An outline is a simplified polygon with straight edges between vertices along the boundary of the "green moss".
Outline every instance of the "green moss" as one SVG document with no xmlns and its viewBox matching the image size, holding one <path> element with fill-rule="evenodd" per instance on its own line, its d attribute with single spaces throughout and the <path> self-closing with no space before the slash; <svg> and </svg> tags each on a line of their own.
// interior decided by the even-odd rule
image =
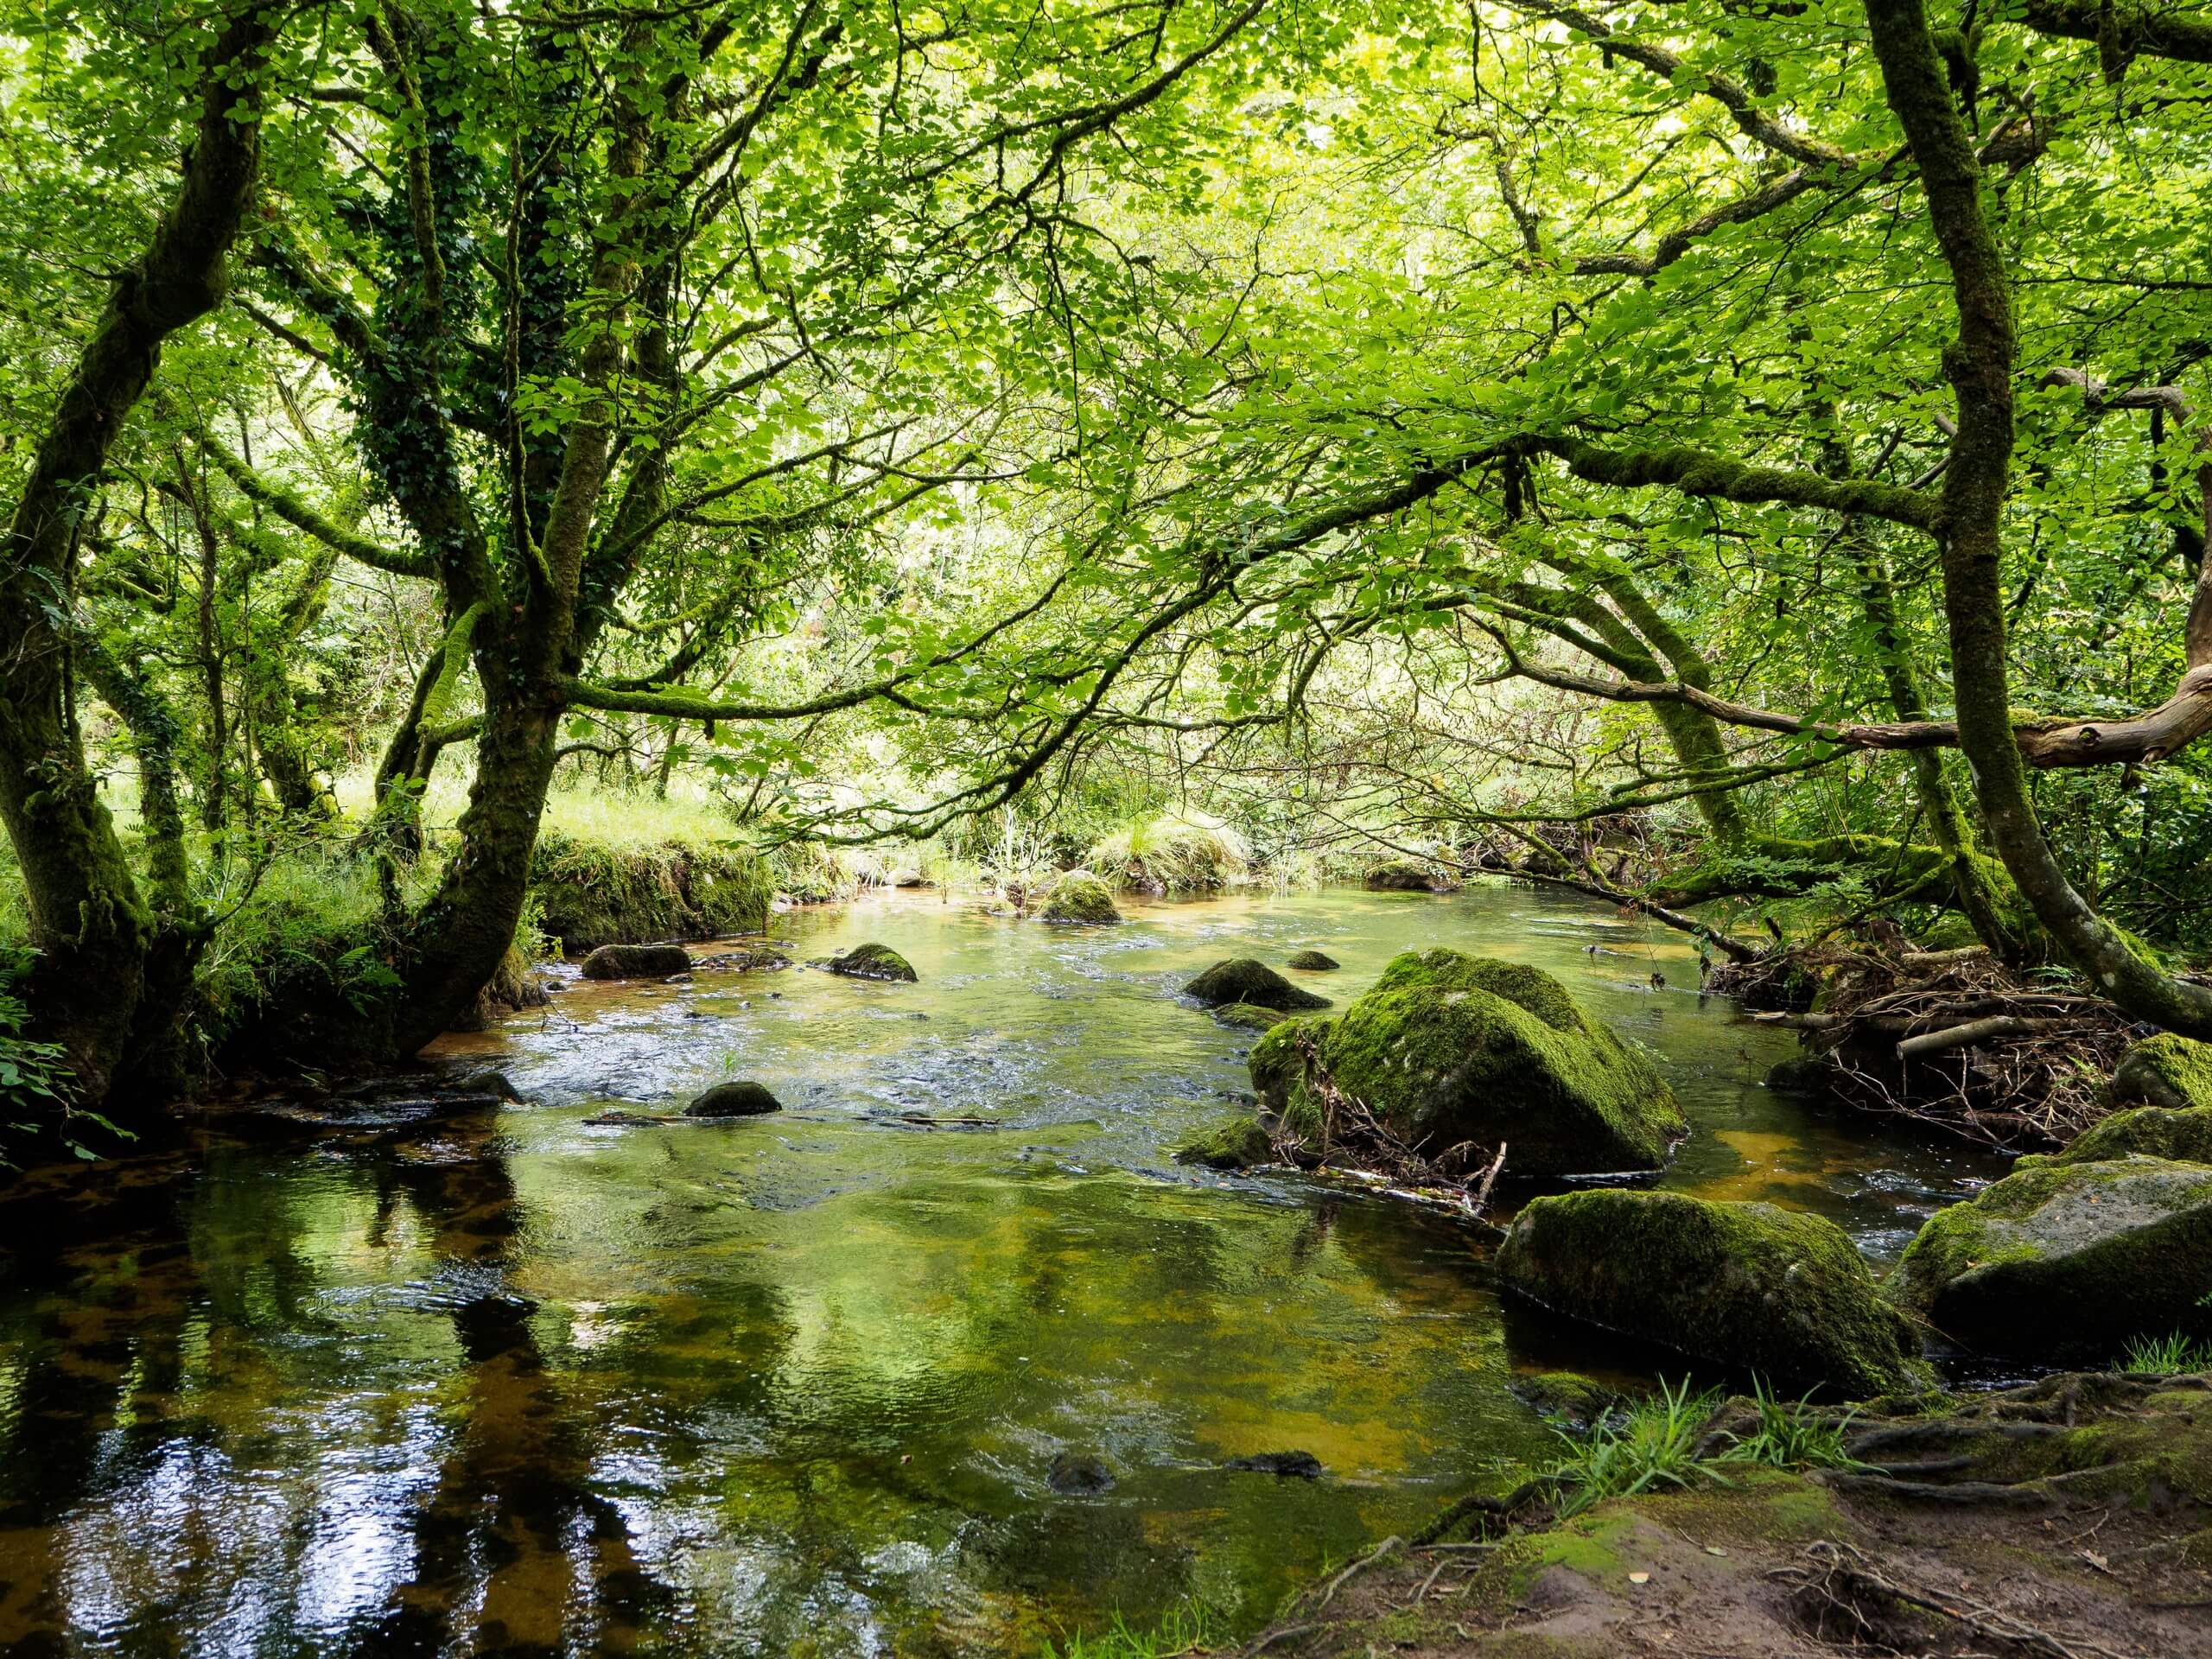
<svg viewBox="0 0 2212 1659">
<path fill-rule="evenodd" d="M 1825 1385 L 1853 1398 L 1917 1385 L 1923 1376 L 1911 1328 L 1882 1300 L 1873 1277 L 1847 1234 L 1823 1218 L 1764 1204 L 1719 1204 L 1676 1193 L 1602 1190 L 1535 1199 L 1522 1211 L 1499 1250 L 1497 1265 L 1501 1284 L 1559 1313 L 1666 1345 L 1686 1354 L 1761 1375 L 1789 1391 Z"/>
<path fill-rule="evenodd" d="M 2212 1046 L 2164 1032 L 2131 1046 L 2116 1067 L 2109 1094 L 2115 1103 L 2140 1102 L 2176 1111 L 2212 1108 Z"/>
<path fill-rule="evenodd" d="M 1885 1289 L 1893 1301 L 1965 1344 L 1992 1351 L 2106 1358 L 2129 1338 L 2212 1326 L 2212 1312 L 2200 1304 L 2212 1287 L 2212 1166 L 2137 1156 L 2081 1161 L 2037 1160 L 1989 1188 L 1972 1202 L 1954 1205 L 1929 1219 L 1905 1252 Z"/>
<path fill-rule="evenodd" d="M 1845 1535 L 1849 1529 L 1831 1490 L 1801 1475 L 1782 1470 L 1731 1464 L 1726 1485 L 1707 1485 L 1653 1496 L 1642 1505 L 1647 1515 L 1703 1545 L 1722 1544 L 1792 1546 Z"/>
<path fill-rule="evenodd" d="M 2057 1165 L 2108 1160 L 2133 1155 L 2145 1155 L 2172 1160 L 2212 1165 L 2212 1106 L 2187 1110 L 2147 1106 L 2113 1114 L 2088 1129 L 2060 1154 L 2030 1156 L 2018 1160 L 2021 1169 L 2036 1169 Z"/>
<path fill-rule="evenodd" d="M 1105 883 L 1087 871 L 1066 872 L 1056 880 L 1040 919 L 1055 924 L 1099 925 L 1119 923 L 1122 919 L 1111 891 Z"/>
<path fill-rule="evenodd" d="M 1283 1011 L 1242 1002 L 1221 1006 L 1213 1010 L 1214 1019 L 1222 1023 L 1234 1027 L 1258 1032 L 1267 1032 L 1292 1016 Z"/>
<path fill-rule="evenodd" d="M 701 939 L 759 931 L 765 926 L 774 888 L 760 860 L 749 849 L 731 846 L 703 846 L 675 840 L 643 847 L 614 847 L 549 830 L 539 836 L 531 857 L 531 891 L 541 907 L 543 930 L 570 954 L 587 952 L 602 944 L 677 938 Z"/>
<path fill-rule="evenodd" d="M 1439 1150 L 1466 1141 L 1508 1143 L 1508 1172 L 1521 1176 L 1658 1168 L 1685 1126 L 1671 1092 L 1647 1058 L 1581 1014 L 1564 987 L 1538 969 L 1438 950 L 1401 955 L 1338 1020 L 1279 1027 L 1253 1050 L 1251 1074 L 1262 1099 L 1301 1140 L 1318 1148 L 1325 1136 L 1326 1104 L 1307 1076 L 1300 1045 L 1309 1044 L 1335 1089 L 1364 1103 L 1404 1141 Z"/>
<path fill-rule="evenodd" d="M 1268 1134 L 1256 1119 L 1245 1116 L 1230 1116 L 1201 1129 L 1172 1148 L 1171 1155 L 1179 1162 L 1221 1170 L 1245 1168 L 1274 1161 L 1274 1154 Z"/>
</svg>

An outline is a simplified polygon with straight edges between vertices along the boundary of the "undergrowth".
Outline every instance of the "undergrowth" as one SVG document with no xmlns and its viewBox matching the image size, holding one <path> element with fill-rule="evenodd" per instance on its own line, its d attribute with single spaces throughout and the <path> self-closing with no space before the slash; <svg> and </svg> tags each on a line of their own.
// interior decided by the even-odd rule
<svg viewBox="0 0 2212 1659">
<path fill-rule="evenodd" d="M 1632 1496 L 1661 1486 L 1684 1487 L 1710 1472 L 1695 1457 L 1700 1434 L 1719 1402 L 1718 1393 L 1691 1394 L 1688 1376 L 1675 1388 L 1662 1380 L 1658 1395 L 1637 1402 L 1579 1438 L 1555 1429 L 1566 1449 L 1545 1471 L 1562 1487 L 1561 1516 L 1573 1516 L 1607 1498 Z"/>
<path fill-rule="evenodd" d="M 2212 1370 L 2212 1341 L 2198 1341 L 2178 1331 L 2157 1338 L 2136 1338 L 2130 1342 L 2125 1354 L 2114 1363 L 2114 1369 L 2125 1374 L 2142 1376 L 2177 1376 Z"/>
<path fill-rule="evenodd" d="M 1860 1466 L 1846 1448 L 1850 1427 L 1857 1412 L 1849 1409 L 1838 1417 L 1812 1408 L 1809 1394 L 1795 1401 L 1783 1400 L 1764 1379 L 1754 1376 L 1753 1384 L 1757 1425 L 1751 1435 L 1739 1438 L 1721 1460 L 1750 1462 L 1789 1471 L 1814 1468 L 1853 1468 Z"/>
<path fill-rule="evenodd" d="M 1220 818 L 1195 810 L 1172 810 L 1135 819 L 1099 838 L 1087 851 L 1084 862 L 1108 881 L 1135 890 L 1160 893 L 1216 892 L 1243 876 L 1248 866 L 1250 850 L 1243 837 Z"/>
<path fill-rule="evenodd" d="M 1186 1601 L 1172 1609 L 1157 1624 L 1146 1629 L 1132 1626 L 1117 1612 L 1099 1632 L 1068 1636 L 1060 1644 L 1048 1641 L 1040 1650 L 1039 1659 L 1172 1659 L 1173 1656 L 1201 1653 L 1223 1638 L 1217 1617 L 1203 1603 Z"/>
</svg>

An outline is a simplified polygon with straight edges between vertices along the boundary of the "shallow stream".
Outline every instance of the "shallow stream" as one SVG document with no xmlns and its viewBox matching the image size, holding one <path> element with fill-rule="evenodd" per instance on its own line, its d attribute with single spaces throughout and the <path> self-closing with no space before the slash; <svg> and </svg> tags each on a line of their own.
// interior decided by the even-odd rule
<svg viewBox="0 0 2212 1659">
<path fill-rule="evenodd" d="M 1883 1260 L 1992 1160 L 1808 1110 L 1757 1081 L 1791 1046 L 1697 993 L 1696 961 L 1675 936 L 1520 887 L 1436 897 L 1335 892 L 1135 906 L 1118 929 L 1056 929 L 912 893 L 777 918 L 802 958 L 880 939 L 913 961 L 918 985 L 859 983 L 800 968 L 639 987 L 576 983 L 495 1033 L 445 1039 L 449 1058 L 502 1066 L 529 1103 L 407 1131 L 275 1141 L 213 1134 L 195 1153 L 85 1170 L 61 1198 L 0 1205 L 0 1652 L 1033 1654 L 1047 1637 L 1195 1599 L 1249 1627 L 1297 1580 L 1546 1451 L 1550 1434 L 1508 1389 L 1516 1373 L 1560 1367 L 1636 1371 L 1651 1363 L 1499 1305 L 1477 1235 L 1443 1215 L 1283 1175 L 1218 1177 L 1176 1166 L 1162 1149 L 1241 1095 L 1249 1041 L 1173 995 L 1213 960 L 1320 946 L 1344 965 L 1309 982 L 1343 1004 L 1398 950 L 1438 944 L 1537 963 L 1564 978 L 1593 1012 L 1656 1051 L 1696 1128 L 1664 1183 L 1716 1198 L 1765 1198 L 1829 1215 Z M 763 1081 L 786 1105 L 780 1116 L 664 1128 L 589 1127 L 609 1106 L 666 1110 L 730 1077 Z M 1231 1459 L 1295 1450 L 1320 1460 L 1318 1481 L 1224 1467 Z M 1110 1491 L 1063 1487 L 1099 1465 Z"/>
</svg>

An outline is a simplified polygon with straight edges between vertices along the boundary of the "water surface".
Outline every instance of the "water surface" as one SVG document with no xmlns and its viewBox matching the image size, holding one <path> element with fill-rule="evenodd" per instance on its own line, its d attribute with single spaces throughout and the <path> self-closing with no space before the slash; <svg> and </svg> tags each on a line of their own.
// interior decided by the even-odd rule
<svg viewBox="0 0 2212 1659">
<path fill-rule="evenodd" d="M 85 1171 L 61 1201 L 0 1205 L 9 1255 L 0 1306 L 0 1648 L 10 1652 L 886 1654 L 1032 1653 L 1045 1637 L 1195 1598 L 1252 1626 L 1298 1579 L 1545 1452 L 1549 1434 L 1508 1389 L 1516 1370 L 1649 1363 L 1498 1306 L 1480 1236 L 1449 1217 L 1279 1174 L 1218 1177 L 1175 1166 L 1163 1148 L 1242 1096 L 1249 1038 L 1176 1001 L 1174 988 L 1218 957 L 1323 947 L 1344 967 L 1310 981 L 1343 1003 L 1400 950 L 1439 944 L 1538 963 L 1564 977 L 1597 1015 L 1655 1050 L 1696 1126 L 1665 1184 L 1819 1211 L 1884 1259 L 1987 1160 L 1809 1112 L 1756 1082 L 1789 1044 L 1696 994 L 1696 961 L 1677 938 L 1554 896 L 1491 886 L 1448 898 L 1333 893 L 1144 906 L 1115 930 L 1057 930 L 925 893 L 781 916 L 775 931 L 810 958 L 877 938 L 908 955 L 922 982 L 879 986 L 798 969 L 640 987 L 571 983 L 549 1008 L 442 1046 L 454 1062 L 496 1061 L 529 1103 L 434 1126 L 279 1142 L 211 1133 L 197 1154 Z M 766 1082 L 788 1108 L 775 1118 L 627 1130 L 586 1124 L 611 1106 L 664 1110 L 733 1076 Z M 1319 1482 L 1225 1468 L 1230 1459 L 1294 1449 L 1321 1460 Z M 1054 1459 L 1084 1457 L 1112 1471 L 1109 1491 L 1056 1492 Z"/>
</svg>

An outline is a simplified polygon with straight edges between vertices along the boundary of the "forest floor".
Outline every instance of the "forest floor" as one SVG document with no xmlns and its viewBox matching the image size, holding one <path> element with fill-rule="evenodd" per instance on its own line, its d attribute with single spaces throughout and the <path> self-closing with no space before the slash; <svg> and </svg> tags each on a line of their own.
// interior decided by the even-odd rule
<svg viewBox="0 0 2212 1659">
<path fill-rule="evenodd" d="M 1606 1501 L 1567 1521 L 1541 1516 L 1483 1541 L 1389 1544 L 1308 1587 L 1244 1653 L 1363 1656 L 1682 1656 L 1686 1659 L 1824 1659 L 1850 1652 L 2075 1659 L 2189 1659 L 2212 1655 L 2212 1378 L 2130 1379 L 2080 1375 L 1960 1402 L 1931 1414 L 1858 1419 L 1855 1442 L 1872 1469 L 1797 1473 L 1735 1465 L 1688 1487 Z"/>
</svg>

